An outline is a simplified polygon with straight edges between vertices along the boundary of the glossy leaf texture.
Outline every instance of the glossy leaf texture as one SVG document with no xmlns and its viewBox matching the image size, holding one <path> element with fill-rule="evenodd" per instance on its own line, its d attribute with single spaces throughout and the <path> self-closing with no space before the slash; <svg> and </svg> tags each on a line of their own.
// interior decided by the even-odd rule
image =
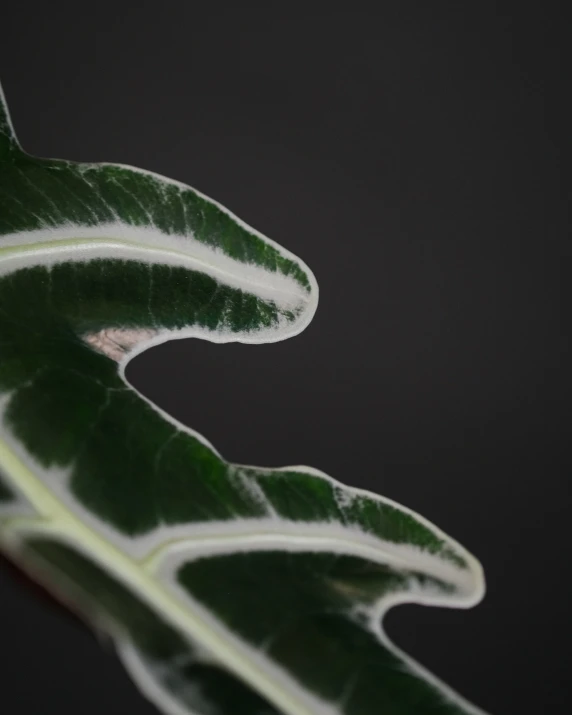
<svg viewBox="0 0 572 715">
<path fill-rule="evenodd" d="M 469 608 L 483 598 L 484 582 L 480 565 L 463 547 L 419 515 L 382 497 L 343 485 L 309 466 L 266 469 L 228 463 L 204 438 L 163 412 L 128 384 L 123 374 L 129 358 L 148 347 L 173 338 L 197 337 L 213 341 L 270 342 L 296 335 L 308 325 L 318 304 L 315 276 L 301 260 L 245 224 L 220 205 L 186 185 L 137 168 L 34 158 L 20 148 L 0 93 L 0 534 L 3 551 L 58 596 L 80 611 L 92 627 L 109 633 L 125 666 L 144 695 L 167 715 L 456 715 L 480 712 L 388 641 L 382 629 L 382 617 L 390 606 L 406 602 Z"/>
</svg>

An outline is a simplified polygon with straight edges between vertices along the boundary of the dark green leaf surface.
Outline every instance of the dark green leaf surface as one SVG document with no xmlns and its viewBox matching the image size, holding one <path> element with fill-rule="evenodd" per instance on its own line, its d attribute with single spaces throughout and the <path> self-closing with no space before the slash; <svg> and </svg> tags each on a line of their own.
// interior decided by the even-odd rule
<svg viewBox="0 0 572 715">
<path fill-rule="evenodd" d="M 480 565 L 465 549 L 420 516 L 379 496 L 344 486 L 308 466 L 272 470 L 228 464 L 203 437 L 172 419 L 135 391 L 123 377 L 128 359 L 148 346 L 174 338 L 199 337 L 214 341 L 268 342 L 294 336 L 307 326 L 317 306 L 318 290 L 314 277 L 304 263 L 192 188 L 136 168 L 107 164 L 85 164 L 33 158 L 20 150 L 0 94 L 0 542 L 7 553 L 65 600 L 81 608 L 88 622 L 111 633 L 124 663 L 143 693 L 168 715 L 412 715 L 456 715 L 480 712 L 400 652 L 383 634 L 380 621 L 389 606 L 405 601 L 469 607 L 485 593 Z"/>
</svg>

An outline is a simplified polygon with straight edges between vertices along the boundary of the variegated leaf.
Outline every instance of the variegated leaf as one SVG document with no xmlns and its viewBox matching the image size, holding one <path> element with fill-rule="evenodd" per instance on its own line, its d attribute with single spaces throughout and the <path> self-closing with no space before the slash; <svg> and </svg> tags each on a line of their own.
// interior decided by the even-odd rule
<svg viewBox="0 0 572 715">
<path fill-rule="evenodd" d="M 0 94 L 0 533 L 3 550 L 62 599 L 80 609 L 92 626 L 110 633 L 125 665 L 142 692 L 168 715 L 459 715 L 480 712 L 391 644 L 382 630 L 382 617 L 390 606 L 405 601 L 467 608 L 480 600 L 485 589 L 480 565 L 466 550 L 422 517 L 382 497 L 345 486 L 309 467 L 265 469 L 227 463 L 204 438 L 165 414 L 128 384 L 123 373 L 130 357 L 148 347 L 173 338 L 198 337 L 213 341 L 270 342 L 296 335 L 309 324 L 318 303 L 316 278 L 301 260 L 255 231 L 218 204 L 185 185 L 136 168 L 113 164 L 86 164 L 35 158 L 20 149 Z"/>
</svg>

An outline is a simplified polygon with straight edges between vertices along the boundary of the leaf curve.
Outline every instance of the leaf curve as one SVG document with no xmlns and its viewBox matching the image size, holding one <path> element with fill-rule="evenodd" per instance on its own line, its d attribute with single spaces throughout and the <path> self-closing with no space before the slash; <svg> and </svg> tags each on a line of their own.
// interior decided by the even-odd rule
<svg viewBox="0 0 572 715">
<path fill-rule="evenodd" d="M 90 164 L 31 157 L 19 148 L 0 89 L 0 539 L 3 549 L 62 598 L 80 606 L 90 624 L 112 634 L 120 657 L 143 693 L 168 715 L 356 715 L 391 714 L 455 715 L 481 712 L 401 652 L 382 632 L 382 617 L 389 607 L 405 601 L 467 608 L 483 598 L 484 581 L 480 564 L 465 549 L 421 516 L 380 496 L 345 486 L 309 466 L 266 469 L 227 463 L 203 437 L 170 417 L 130 386 L 123 375 L 128 359 L 145 348 L 172 338 L 198 337 L 218 342 L 270 342 L 296 335 L 307 326 L 317 308 L 318 288 L 313 274 L 301 260 L 254 230 L 224 208 L 188 186 L 141 169 L 115 164 Z"/>
</svg>

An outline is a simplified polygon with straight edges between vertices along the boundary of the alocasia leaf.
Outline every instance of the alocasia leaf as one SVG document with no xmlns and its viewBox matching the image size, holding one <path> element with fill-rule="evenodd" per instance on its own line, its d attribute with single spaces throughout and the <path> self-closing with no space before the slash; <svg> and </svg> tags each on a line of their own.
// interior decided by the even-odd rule
<svg viewBox="0 0 572 715">
<path fill-rule="evenodd" d="M 217 342 L 271 343 L 297 334 L 308 325 L 317 307 L 318 289 L 314 276 L 301 260 L 252 229 L 217 203 L 181 183 L 129 166 L 37 159 L 21 150 L 0 93 L 0 533 L 3 550 L 60 598 L 82 611 L 89 624 L 112 635 L 120 657 L 142 692 L 167 715 L 456 715 L 480 712 L 390 643 L 381 627 L 387 608 L 403 601 L 467 608 L 483 598 L 484 582 L 480 565 L 465 549 L 419 515 L 382 497 L 343 485 L 309 467 L 263 469 L 227 463 L 203 437 L 170 417 L 137 392 L 124 378 L 125 364 L 136 352 L 173 338 L 198 337 Z"/>
</svg>

